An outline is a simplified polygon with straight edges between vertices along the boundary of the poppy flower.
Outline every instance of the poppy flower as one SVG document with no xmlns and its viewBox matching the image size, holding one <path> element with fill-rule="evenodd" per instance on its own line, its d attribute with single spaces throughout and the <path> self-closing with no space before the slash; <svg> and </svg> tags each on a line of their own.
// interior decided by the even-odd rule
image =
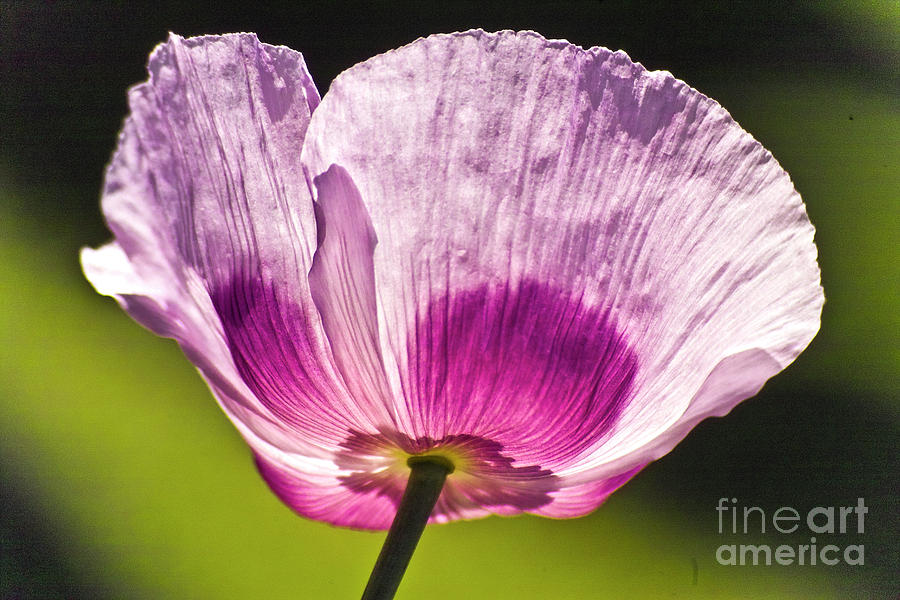
<svg viewBox="0 0 900 600">
<path fill-rule="evenodd" d="M 392 522 L 416 457 L 445 465 L 447 477 L 430 518 L 434 522 L 527 512 L 556 518 L 585 515 L 648 463 L 667 453 L 703 418 L 723 415 L 793 361 L 817 332 L 823 299 L 811 226 L 800 197 L 777 161 L 718 104 L 665 71 L 649 71 L 622 52 L 579 47 L 530 32 L 476 32 L 429 36 L 354 66 L 337 77 L 322 100 L 299 53 L 240 34 L 186 39 L 173 35 L 149 58 L 149 80 L 128 91 L 130 109 L 105 179 L 101 206 L 116 240 L 81 256 L 86 275 L 100 293 L 113 296 L 134 319 L 161 336 L 175 338 L 249 445 L 263 478 L 286 504 L 305 517 L 353 528 L 384 529 Z"/>
</svg>

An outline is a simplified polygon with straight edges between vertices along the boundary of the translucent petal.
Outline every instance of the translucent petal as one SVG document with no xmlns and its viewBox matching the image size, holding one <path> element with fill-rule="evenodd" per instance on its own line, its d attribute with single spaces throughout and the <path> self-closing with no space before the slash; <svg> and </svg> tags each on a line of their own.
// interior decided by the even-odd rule
<svg viewBox="0 0 900 600">
<path fill-rule="evenodd" d="M 776 160 L 716 103 L 665 72 L 649 72 L 620 52 L 580 48 L 531 33 L 473 31 L 429 37 L 356 66 L 338 77 L 311 122 L 301 159 L 311 178 L 338 164 L 353 181 L 378 237 L 373 263 L 382 353 L 393 394 L 403 401 L 397 420 L 401 433 L 413 438 L 472 433 L 503 440 L 505 453 L 522 465 L 550 465 L 568 486 L 630 473 L 658 451 L 683 434 L 681 426 L 724 411 L 757 390 L 774 372 L 790 363 L 816 334 L 823 301 L 812 229 L 799 196 Z M 722 392 L 710 397 L 700 390 L 719 364 L 735 355 L 763 358 L 763 368 L 749 368 L 743 377 L 719 383 Z M 587 352 L 578 374 L 558 368 L 566 333 L 574 328 Z M 541 383 L 568 380 L 555 398 Z M 538 286 L 541 304 L 520 302 Z M 573 315 L 595 315 L 583 327 Z"/>
<path fill-rule="evenodd" d="M 118 147 L 106 174 L 103 209 L 117 242 L 98 251 L 83 251 L 84 270 L 99 292 L 115 296 L 132 316 L 158 334 L 176 339 L 210 384 L 232 420 L 285 449 L 313 456 L 331 454 L 350 429 L 372 429 L 368 416 L 352 400 L 335 368 L 306 279 L 316 245 L 316 227 L 311 195 L 297 160 L 309 118 L 320 100 L 299 54 L 286 48 L 260 44 L 251 33 L 184 39 L 174 35 L 154 51 L 148 66 L 150 79 L 129 91 L 130 114 L 123 127 Z"/>
</svg>

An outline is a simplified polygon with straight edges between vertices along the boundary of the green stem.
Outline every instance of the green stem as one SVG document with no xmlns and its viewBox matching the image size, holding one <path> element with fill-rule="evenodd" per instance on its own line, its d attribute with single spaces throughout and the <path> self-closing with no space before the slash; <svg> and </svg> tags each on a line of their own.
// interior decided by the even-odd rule
<svg viewBox="0 0 900 600">
<path fill-rule="evenodd" d="M 445 482 L 447 475 L 453 471 L 453 464 L 443 456 L 412 456 L 408 461 L 411 470 L 405 491 L 397 512 L 363 594 L 362 600 L 391 600 L 394 596 Z"/>
</svg>

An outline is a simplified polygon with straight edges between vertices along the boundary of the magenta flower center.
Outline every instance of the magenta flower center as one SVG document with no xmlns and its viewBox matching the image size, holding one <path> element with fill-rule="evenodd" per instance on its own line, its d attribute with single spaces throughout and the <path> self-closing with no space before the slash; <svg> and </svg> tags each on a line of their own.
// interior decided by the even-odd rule
<svg viewBox="0 0 900 600">
<path fill-rule="evenodd" d="M 407 459 L 414 455 L 436 454 L 455 465 L 440 502 L 456 508 L 472 506 L 514 507 L 518 511 L 535 509 L 552 501 L 549 493 L 559 488 L 555 466 L 588 452 L 604 439 L 628 401 L 637 367 L 636 357 L 604 308 L 591 308 L 547 284 L 527 280 L 513 289 L 484 287 L 439 298 L 419 317 L 406 346 L 408 371 L 400 374 L 404 404 L 415 409 L 399 418 L 409 419 L 417 438 L 403 434 L 395 423 L 384 423 L 378 433 L 354 432 L 343 441 L 333 460 L 347 475 L 339 478 L 344 486 L 360 493 L 373 492 L 399 502 L 408 474 Z M 302 313 L 272 287 L 236 278 L 230 287 L 212 295 L 241 376 L 270 410 L 288 422 L 296 422 L 303 405 L 328 396 L 308 357 L 312 354 Z"/>
</svg>

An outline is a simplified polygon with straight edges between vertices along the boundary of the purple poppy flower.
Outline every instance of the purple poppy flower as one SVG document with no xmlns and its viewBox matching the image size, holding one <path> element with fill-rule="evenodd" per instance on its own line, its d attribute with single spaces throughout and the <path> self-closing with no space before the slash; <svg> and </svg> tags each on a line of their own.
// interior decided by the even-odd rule
<svg viewBox="0 0 900 600">
<path fill-rule="evenodd" d="M 260 43 L 250 34 L 168 39 L 149 58 L 149 81 L 129 91 L 130 111 L 106 176 L 102 207 L 116 241 L 82 254 L 84 270 L 98 292 L 115 297 L 131 316 L 157 334 L 176 339 L 252 449 L 260 472 L 278 496 L 301 515 L 339 525 L 371 529 L 389 527 L 406 482 L 410 455 L 438 456 L 454 465 L 430 519 L 436 521 L 526 512 L 557 518 L 587 514 L 645 465 L 670 451 L 702 418 L 723 415 L 795 359 L 817 332 L 823 299 L 811 224 L 790 180 L 770 154 L 713 101 L 666 72 L 650 72 L 621 52 L 581 48 L 531 33 L 472 31 L 428 37 L 359 64 L 339 76 L 321 101 L 300 53 Z"/>
</svg>

